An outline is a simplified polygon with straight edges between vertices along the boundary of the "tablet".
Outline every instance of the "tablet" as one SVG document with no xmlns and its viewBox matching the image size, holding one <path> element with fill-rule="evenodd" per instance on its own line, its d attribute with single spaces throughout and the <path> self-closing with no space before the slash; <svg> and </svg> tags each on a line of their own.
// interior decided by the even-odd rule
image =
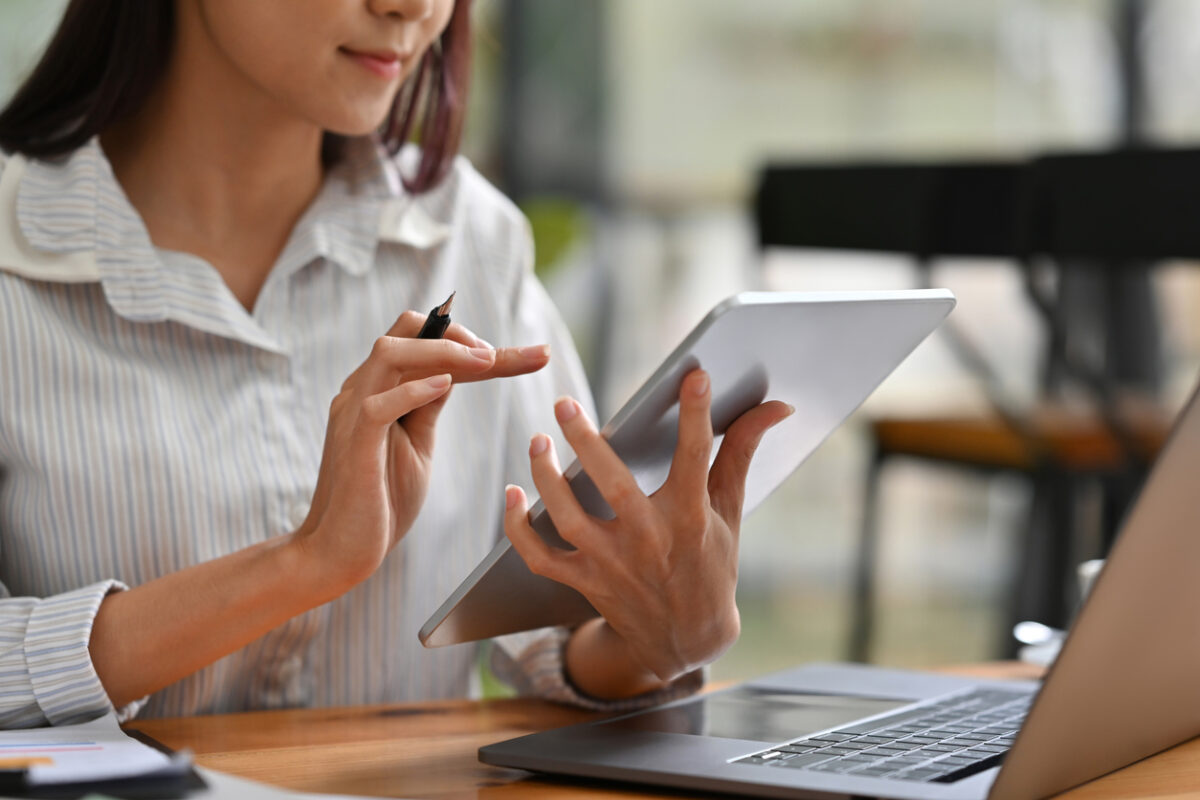
<svg viewBox="0 0 1200 800">
<path fill-rule="evenodd" d="M 748 472 L 743 517 L 765 500 L 868 396 L 899 363 L 940 324 L 956 304 L 952 292 L 942 289 L 897 291 L 796 293 L 743 293 L 724 300 L 708 313 L 601 431 L 648 494 L 660 487 L 668 475 L 677 437 L 678 393 L 684 375 L 700 366 L 711 374 L 714 458 L 722 433 L 739 415 L 767 399 L 791 404 L 797 411 L 765 434 Z M 532 574 L 505 537 L 501 540 L 422 627 L 418 638 L 427 647 L 442 646 L 555 625 L 576 625 L 598 614 L 583 596 L 566 585 Z M 576 459 L 563 473 L 585 511 L 609 519 L 612 513 Z M 529 511 L 533 529 L 550 545 L 571 548 L 557 533 L 540 500 Z"/>
</svg>

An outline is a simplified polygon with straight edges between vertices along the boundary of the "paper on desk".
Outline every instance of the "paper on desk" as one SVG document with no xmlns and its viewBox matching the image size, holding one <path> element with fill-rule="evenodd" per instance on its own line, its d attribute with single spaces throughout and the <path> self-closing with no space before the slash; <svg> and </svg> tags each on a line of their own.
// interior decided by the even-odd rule
<svg viewBox="0 0 1200 800">
<path fill-rule="evenodd" d="M 195 768 L 208 786 L 207 790 L 189 796 L 187 800 L 220 800 L 237 798 L 235 800 L 367 800 L 359 796 L 314 794 L 278 788 L 231 775 L 199 767 Z"/>
<path fill-rule="evenodd" d="M 130 737 L 121 730 L 113 713 L 91 721 L 76 725 L 6 731 L 0 731 L 0 767 L 16 768 L 27 767 L 26 781 L 31 786 L 106 780 L 156 775 L 182 774 L 190 765 L 190 757 L 185 753 L 169 756 Z"/>
</svg>

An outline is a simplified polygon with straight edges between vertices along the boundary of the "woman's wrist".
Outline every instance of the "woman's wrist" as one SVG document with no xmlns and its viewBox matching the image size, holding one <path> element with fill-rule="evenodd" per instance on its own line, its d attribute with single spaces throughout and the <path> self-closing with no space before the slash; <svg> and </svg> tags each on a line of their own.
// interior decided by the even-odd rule
<svg viewBox="0 0 1200 800">
<path fill-rule="evenodd" d="M 595 618 L 575 629 L 565 646 L 564 667 L 567 679 L 578 690 L 588 696 L 599 699 L 614 700 L 632 697 L 663 689 L 671 683 L 664 681 L 634 658 L 626 641 L 602 618 Z"/>
<path fill-rule="evenodd" d="M 314 607 L 341 596 L 371 575 L 377 565 L 348 565 L 334 558 L 318 546 L 315 531 L 303 527 L 281 539 L 280 563 L 295 576 L 298 583 L 306 587 Z"/>
</svg>

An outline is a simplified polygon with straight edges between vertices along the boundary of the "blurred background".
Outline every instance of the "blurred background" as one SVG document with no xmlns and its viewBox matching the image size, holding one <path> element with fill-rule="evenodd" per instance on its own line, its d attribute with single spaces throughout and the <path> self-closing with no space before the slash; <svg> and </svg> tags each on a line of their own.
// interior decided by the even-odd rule
<svg viewBox="0 0 1200 800">
<path fill-rule="evenodd" d="M 475 0 L 476 61 L 465 150 L 479 168 L 520 204 L 534 224 L 539 273 L 567 318 L 586 363 L 602 416 L 610 415 L 713 304 L 736 291 L 907 288 L 930 281 L 958 294 L 955 328 L 929 339 L 743 527 L 740 594 L 743 637 L 713 668 L 716 678 L 742 678 L 808 660 L 859 657 L 894 665 L 919 666 L 988 659 L 1006 654 L 1036 536 L 1063 539 L 1053 558 L 1073 562 L 1102 554 L 1140 459 L 1122 460 L 1123 491 L 1109 492 L 1110 464 L 988 463 L 988 453 L 951 458 L 888 458 L 877 485 L 877 559 L 868 565 L 870 625 L 854 644 L 854 597 L 864 597 L 862 543 L 868 472 L 880 449 L 881 420 L 995 419 L 999 396 L 1006 436 L 1050 400 L 1094 424 L 1094 396 L 1048 374 L 1058 318 L 1038 306 L 1034 284 L 1065 297 L 1062 273 L 1001 255 L 945 256 L 846 247 L 762 247 L 753 202 L 766 165 L 992 163 L 1024 165 L 1042 154 L 1200 145 L 1200 4 L 1187 0 L 800 0 Z M 1104 298 L 1118 313 L 1069 331 L 1067 350 L 1123 352 L 1117 369 L 1098 368 L 1119 393 L 1143 400 L 1159 425 L 1187 398 L 1200 357 L 1200 268 L 1185 259 L 1155 257 Z M 0 6 L 0 101 L 19 83 L 58 19 L 62 0 L 5 0 Z M 1070 517 L 1039 515 L 1038 493 L 1064 484 L 1070 491 Z M 1094 306 L 1096 287 L 1084 288 L 1070 303 Z"/>
</svg>

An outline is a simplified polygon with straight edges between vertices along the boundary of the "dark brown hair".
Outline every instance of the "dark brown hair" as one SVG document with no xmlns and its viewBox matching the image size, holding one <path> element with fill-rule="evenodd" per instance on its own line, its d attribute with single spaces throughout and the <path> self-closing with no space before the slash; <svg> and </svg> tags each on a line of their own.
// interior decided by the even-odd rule
<svg viewBox="0 0 1200 800">
<path fill-rule="evenodd" d="M 135 113 L 146 100 L 168 63 L 174 38 L 176 4 L 167 0 L 71 0 L 57 31 L 35 69 L 0 113 L 0 149 L 38 158 L 55 158 L 71 152 L 111 125 Z M 422 141 L 422 157 L 415 175 L 403 179 L 408 190 L 419 193 L 435 186 L 447 172 L 459 147 L 470 67 L 470 0 L 456 0 L 448 26 L 398 93 L 379 134 L 388 152 L 394 155 L 415 131 Z M 327 132 L 321 154 L 328 164 L 338 159 L 345 139 Z"/>
</svg>

